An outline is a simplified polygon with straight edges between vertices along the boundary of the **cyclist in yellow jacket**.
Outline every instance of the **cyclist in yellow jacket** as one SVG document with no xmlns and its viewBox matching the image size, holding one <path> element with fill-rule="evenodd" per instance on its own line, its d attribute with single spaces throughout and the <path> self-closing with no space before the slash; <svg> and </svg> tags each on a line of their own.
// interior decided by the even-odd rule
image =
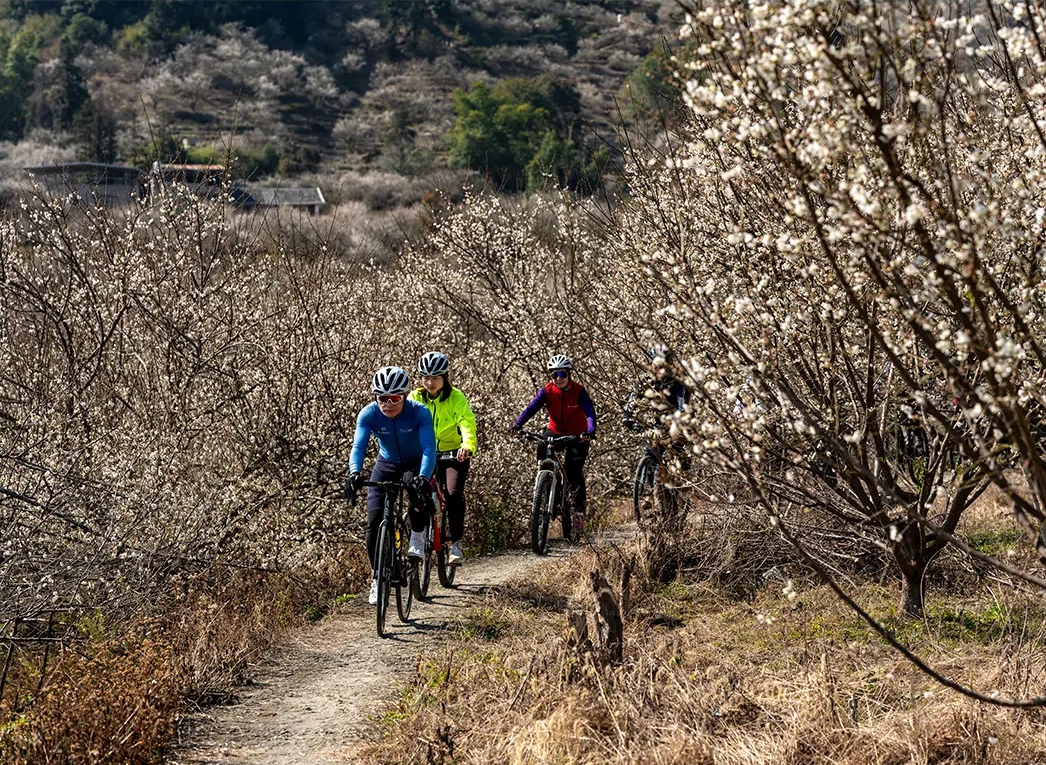
<svg viewBox="0 0 1046 765">
<path fill-rule="evenodd" d="M 452 542 L 447 559 L 448 565 L 460 565 L 463 560 L 461 542 L 464 532 L 465 503 L 464 488 L 471 457 L 476 453 L 477 442 L 475 417 L 464 394 L 449 382 L 449 361 L 446 355 L 436 350 L 425 354 L 419 359 L 418 370 L 422 387 L 410 392 L 409 399 L 423 404 L 431 411 L 438 453 L 455 452 L 454 458 L 438 458 L 436 476 L 444 490 L 448 514 L 448 527 Z"/>
</svg>

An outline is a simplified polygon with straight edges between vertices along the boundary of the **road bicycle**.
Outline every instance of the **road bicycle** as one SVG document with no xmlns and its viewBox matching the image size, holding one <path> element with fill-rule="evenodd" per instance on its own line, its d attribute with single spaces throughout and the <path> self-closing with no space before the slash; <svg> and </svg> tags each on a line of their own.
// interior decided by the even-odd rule
<svg viewBox="0 0 1046 765">
<path fill-rule="evenodd" d="M 377 631 L 379 637 L 387 636 L 386 619 L 391 592 L 395 589 L 397 610 L 401 622 L 408 623 L 415 592 L 417 591 L 418 561 L 407 556 L 410 534 L 408 514 L 414 503 L 414 493 L 411 487 L 412 474 L 407 473 L 399 481 L 363 481 L 360 486 L 384 489 L 383 514 L 377 537 L 375 574 L 377 582 L 378 598 L 376 611 Z"/>
<path fill-rule="evenodd" d="M 451 542 L 445 497 L 445 486 L 442 481 L 433 481 L 433 507 L 437 511 L 429 513 L 429 518 L 425 531 L 425 555 L 420 564 L 416 595 L 420 598 L 427 598 L 431 575 L 431 564 L 434 552 L 436 561 L 438 578 L 442 587 L 449 588 L 453 586 L 457 567 L 449 564 L 448 559 Z M 441 461 L 457 461 L 457 450 L 437 452 L 437 464 Z"/>
<path fill-rule="evenodd" d="M 552 518 L 560 518 L 564 537 L 574 545 L 580 540 L 580 529 L 573 524 L 574 492 L 566 492 L 564 458 L 562 452 L 570 445 L 581 443 L 581 438 L 575 435 L 559 436 L 521 431 L 519 435 L 529 440 L 546 445 L 546 457 L 539 462 L 535 483 L 530 524 L 531 547 L 534 554 L 544 554 L 547 544 L 548 527 Z"/>
</svg>

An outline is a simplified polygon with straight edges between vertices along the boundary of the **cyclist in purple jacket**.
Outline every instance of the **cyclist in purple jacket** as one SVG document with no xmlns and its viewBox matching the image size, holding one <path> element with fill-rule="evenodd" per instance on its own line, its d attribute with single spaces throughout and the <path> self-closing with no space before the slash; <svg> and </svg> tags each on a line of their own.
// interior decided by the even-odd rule
<svg viewBox="0 0 1046 765">
<path fill-rule="evenodd" d="M 583 442 L 568 446 L 565 451 L 564 469 L 568 490 L 574 492 L 575 522 L 583 527 L 586 504 L 586 487 L 583 467 L 589 452 L 589 441 L 595 437 L 596 427 L 596 416 L 593 403 L 587 391 L 581 383 L 573 379 L 573 360 L 564 355 L 558 354 L 551 357 L 546 367 L 552 380 L 539 390 L 511 427 L 510 432 L 518 433 L 523 427 L 543 406 L 546 410 L 549 418 L 545 433 L 559 436 L 566 435 L 579 435 Z M 547 449 L 544 444 L 538 447 L 537 457 L 539 461 L 545 458 Z"/>
</svg>

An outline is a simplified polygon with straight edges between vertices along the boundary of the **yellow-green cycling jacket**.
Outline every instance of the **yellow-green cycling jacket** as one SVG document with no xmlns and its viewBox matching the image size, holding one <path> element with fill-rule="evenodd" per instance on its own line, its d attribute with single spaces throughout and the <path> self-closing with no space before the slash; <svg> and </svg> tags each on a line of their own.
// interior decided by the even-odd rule
<svg viewBox="0 0 1046 765">
<path fill-rule="evenodd" d="M 436 397 L 430 397 L 424 389 L 419 387 L 409 394 L 409 399 L 423 404 L 431 411 L 435 433 L 438 452 L 456 450 L 463 446 L 475 454 L 477 447 L 476 420 L 465 396 L 459 389 L 452 387 L 450 395 L 445 399 L 441 399 L 442 390 Z"/>
</svg>

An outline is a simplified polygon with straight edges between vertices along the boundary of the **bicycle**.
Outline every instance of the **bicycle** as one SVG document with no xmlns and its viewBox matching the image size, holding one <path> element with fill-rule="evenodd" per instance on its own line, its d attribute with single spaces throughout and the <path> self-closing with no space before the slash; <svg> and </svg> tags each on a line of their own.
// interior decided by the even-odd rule
<svg viewBox="0 0 1046 765">
<path fill-rule="evenodd" d="M 425 555 L 420 564 L 416 595 L 420 598 L 427 598 L 431 575 L 431 566 L 432 552 L 436 553 L 438 579 L 442 587 L 449 588 L 453 586 L 457 566 L 450 566 L 447 561 L 451 542 L 444 493 L 444 485 L 436 480 L 433 484 L 433 508 L 439 508 L 438 518 L 435 512 L 430 513 L 425 532 Z M 457 450 L 437 452 L 437 461 L 456 460 Z"/>
<path fill-rule="evenodd" d="M 386 637 L 386 620 L 391 590 L 395 589 L 398 615 L 402 623 L 408 622 L 415 592 L 417 588 L 418 562 L 407 555 L 410 535 L 407 512 L 413 499 L 413 491 L 410 484 L 413 476 L 409 472 L 398 481 L 364 481 L 359 486 L 385 489 L 382 520 L 378 530 L 375 572 L 378 586 L 378 599 L 376 611 L 378 637 Z M 403 493 L 408 495 L 408 505 L 404 508 Z M 355 496 L 351 499 L 355 505 Z"/>
<path fill-rule="evenodd" d="M 674 520 L 678 512 L 679 505 L 675 489 L 666 485 L 664 480 L 668 471 L 662 461 L 664 446 L 656 448 L 647 444 L 637 464 L 634 476 L 632 497 L 634 518 L 638 526 L 644 528 L 652 525 L 656 522 Z"/>
<path fill-rule="evenodd" d="M 520 435 L 529 440 L 546 445 L 546 456 L 539 464 L 536 476 L 530 525 L 532 551 L 539 555 L 545 553 L 549 523 L 554 516 L 561 519 L 564 537 L 573 545 L 580 541 L 580 531 L 575 529 L 573 522 L 573 492 L 565 492 L 565 470 L 561 451 L 569 445 L 582 442 L 579 435 L 561 436 L 539 434 L 521 430 Z"/>
</svg>

